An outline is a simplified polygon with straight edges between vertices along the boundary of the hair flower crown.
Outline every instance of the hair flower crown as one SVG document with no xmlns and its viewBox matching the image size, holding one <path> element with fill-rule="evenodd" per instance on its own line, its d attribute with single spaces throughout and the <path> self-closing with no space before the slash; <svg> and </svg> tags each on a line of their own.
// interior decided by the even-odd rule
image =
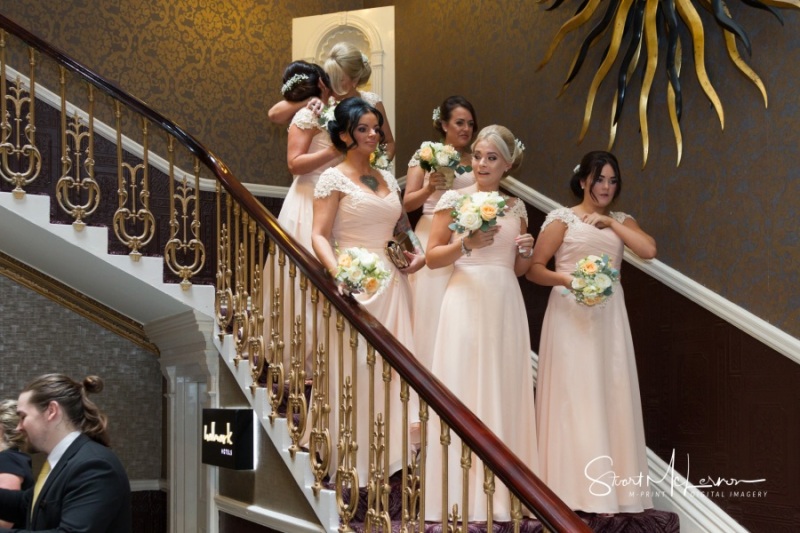
<svg viewBox="0 0 800 533">
<path fill-rule="evenodd" d="M 281 89 L 281 93 L 284 95 L 289 91 L 297 84 L 302 81 L 309 79 L 309 76 L 305 74 L 295 74 L 284 83 Z"/>
<path fill-rule="evenodd" d="M 514 141 L 515 146 L 520 153 L 521 153 L 525 151 L 525 147 L 524 145 L 519 139 L 515 138 Z"/>
<path fill-rule="evenodd" d="M 440 120 L 441 114 L 440 107 L 435 107 L 433 110 L 432 115 L 432 119 L 434 123 L 434 125 Z"/>
<path fill-rule="evenodd" d="M 579 164 L 574 167 L 573 172 L 574 174 L 578 174 L 580 170 L 581 166 L 580 164 Z"/>
<path fill-rule="evenodd" d="M 361 54 L 361 58 L 364 65 L 367 66 L 369 65 L 369 60 L 367 56 L 367 55 L 362 52 Z"/>
</svg>

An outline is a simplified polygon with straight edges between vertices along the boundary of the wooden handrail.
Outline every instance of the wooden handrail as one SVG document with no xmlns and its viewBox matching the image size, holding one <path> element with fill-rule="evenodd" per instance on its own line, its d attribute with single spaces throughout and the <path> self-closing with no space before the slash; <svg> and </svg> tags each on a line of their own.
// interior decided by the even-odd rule
<svg viewBox="0 0 800 533">
<path fill-rule="evenodd" d="M 542 522 L 549 530 L 563 532 L 591 532 L 590 528 L 571 510 L 524 464 L 459 400 L 435 377 L 380 323 L 353 299 L 340 295 L 335 284 L 317 259 L 285 233 L 275 218 L 242 184 L 233 174 L 224 162 L 195 138 L 140 99 L 131 95 L 53 46 L 34 35 L 0 13 L 0 26 L 21 40 L 168 132 L 210 169 L 224 188 L 296 263 L 300 269 L 349 322 L 356 325 L 362 335 L 419 395 L 489 467 L 494 473 Z"/>
</svg>

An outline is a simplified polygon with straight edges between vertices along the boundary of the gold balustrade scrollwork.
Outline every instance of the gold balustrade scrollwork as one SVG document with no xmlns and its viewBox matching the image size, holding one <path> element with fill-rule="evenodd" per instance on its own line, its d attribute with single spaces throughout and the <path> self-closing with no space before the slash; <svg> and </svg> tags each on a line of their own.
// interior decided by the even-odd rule
<svg viewBox="0 0 800 533">
<path fill-rule="evenodd" d="M 120 102 L 115 102 L 115 114 L 117 141 L 118 207 L 113 219 L 113 225 L 116 236 L 130 251 L 129 255 L 133 261 L 139 261 L 142 254 L 139 250 L 151 241 L 155 233 L 155 218 L 150 208 L 148 121 L 141 118 L 141 131 L 143 139 L 143 154 L 141 163 L 133 165 L 125 161 L 123 154 L 122 131 L 122 107 Z"/>
<path fill-rule="evenodd" d="M 331 306 L 330 301 L 325 299 L 322 312 L 323 320 L 323 333 L 314 354 L 312 381 L 311 428 L 309 449 L 314 480 L 313 489 L 315 496 L 319 496 L 319 491 L 323 489 L 322 481 L 328 473 L 332 456 L 331 449 L 330 415 L 331 407 L 329 401 L 329 371 L 330 337 L 328 333 L 330 326 Z M 312 291 L 312 300 L 314 308 L 314 319 L 316 322 L 316 313 L 319 297 L 319 291 L 315 287 Z"/>
<path fill-rule="evenodd" d="M 28 49 L 30 69 L 28 91 L 18 75 L 12 87 L 8 88 L 6 72 L 6 46 L 5 31 L 0 31 L 0 122 L 0 174 L 3 180 L 14 186 L 13 195 L 15 199 L 22 199 L 25 195 L 25 187 L 37 179 L 41 171 L 42 157 L 35 140 L 35 71 L 36 61 L 33 47 Z M 14 110 L 13 114 L 9 112 L 8 102 Z"/>
<path fill-rule="evenodd" d="M 342 383 L 340 394 L 340 417 L 339 434 L 337 448 L 339 461 L 336 476 L 335 484 L 337 505 L 341 522 L 339 532 L 343 533 L 352 531 L 350 524 L 358 508 L 359 500 L 358 494 L 359 484 L 359 478 L 356 466 L 358 447 L 356 440 L 355 421 L 355 409 L 353 395 L 354 385 L 349 375 Z"/>
<path fill-rule="evenodd" d="M 230 222 L 231 200 L 230 196 L 226 195 L 226 222 L 222 220 L 222 196 L 220 184 L 216 184 L 216 221 L 218 241 L 217 246 L 217 267 L 216 271 L 215 316 L 220 338 L 224 336 L 232 322 L 233 317 L 232 266 L 231 259 Z"/>
<path fill-rule="evenodd" d="M 96 211 L 100 204 L 100 185 L 95 179 L 94 168 L 95 164 L 94 153 L 94 86 L 87 84 L 87 99 L 88 113 L 87 124 L 83 125 L 77 108 L 68 122 L 68 117 L 66 91 L 67 85 L 66 69 L 61 67 L 59 76 L 61 100 L 61 176 L 56 184 L 56 199 L 59 206 L 74 219 L 72 224 L 76 231 L 82 231 L 86 224 L 84 219 Z"/>
<path fill-rule="evenodd" d="M 181 289 L 188 290 L 191 286 L 191 278 L 200 272 L 204 265 L 206 256 L 205 247 L 200 237 L 200 167 L 199 160 L 195 159 L 193 185 L 189 184 L 187 175 L 183 174 L 180 183 L 176 186 L 174 154 L 174 138 L 170 137 L 168 141 L 169 167 L 169 195 L 171 200 L 169 225 L 170 229 L 170 238 L 165 247 L 165 261 L 169 269 L 181 278 Z M 252 229 L 255 230 L 255 222 Z"/>
<path fill-rule="evenodd" d="M 285 254 L 271 242 L 270 247 L 269 259 L 271 276 L 270 281 L 271 293 L 270 320 L 269 365 L 267 375 L 267 396 L 271 409 L 269 417 L 271 424 L 279 417 L 279 409 L 284 397 L 284 385 L 285 371 L 283 363 L 283 354 L 285 345 L 283 337 L 283 325 L 282 296 L 283 276 L 285 264 Z"/>
<path fill-rule="evenodd" d="M 239 362 L 245 358 L 245 353 L 249 335 L 249 322 L 252 315 L 252 301 L 248 290 L 249 280 L 247 267 L 248 259 L 247 244 L 240 239 L 239 224 L 236 224 L 236 256 L 234 294 L 233 299 L 234 303 L 233 318 L 233 337 L 235 349 L 234 363 L 237 367 Z M 247 225 L 247 214 L 242 217 L 243 225 Z M 235 219 L 240 219 L 235 212 Z"/>
</svg>

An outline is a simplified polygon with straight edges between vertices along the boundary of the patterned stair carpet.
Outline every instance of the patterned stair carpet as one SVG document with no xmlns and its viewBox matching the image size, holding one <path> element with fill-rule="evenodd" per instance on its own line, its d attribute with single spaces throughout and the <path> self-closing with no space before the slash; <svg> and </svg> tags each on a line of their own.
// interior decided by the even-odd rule
<svg viewBox="0 0 800 533">
<path fill-rule="evenodd" d="M 622 513 L 611 516 L 603 516 L 591 513 L 577 513 L 589 526 L 594 532 L 609 533 L 680 533 L 679 518 L 675 513 L 651 509 L 641 513 Z M 389 513 L 392 523 L 392 533 L 401 533 L 401 478 L 399 472 L 390 478 Z M 363 487 L 359 492 L 359 507 L 350 525 L 356 533 L 365 533 L 365 511 L 367 507 L 367 490 Z M 543 531 L 542 524 L 536 519 L 522 519 L 520 533 L 539 533 Z M 514 528 L 512 522 L 493 522 L 492 533 L 513 533 Z M 467 533 L 487 533 L 486 523 L 469 523 Z M 425 533 L 447 533 L 439 523 L 428 523 L 425 528 Z M 328 483 L 328 488 L 336 489 Z"/>
</svg>

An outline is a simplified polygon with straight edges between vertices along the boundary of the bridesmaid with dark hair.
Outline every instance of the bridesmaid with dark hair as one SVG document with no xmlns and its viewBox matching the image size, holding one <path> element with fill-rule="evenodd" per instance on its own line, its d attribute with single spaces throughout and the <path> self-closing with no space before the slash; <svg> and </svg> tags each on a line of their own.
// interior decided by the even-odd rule
<svg viewBox="0 0 800 533">
<path fill-rule="evenodd" d="M 433 111 L 433 124 L 443 143 L 454 146 L 461 155 L 461 163 L 455 172 L 452 183 L 448 184 L 443 173 L 438 171 L 427 172 L 421 167 L 417 158 L 413 156 L 409 163 L 403 200 L 405 209 L 410 212 L 422 207 L 422 214 L 414 230 L 424 249 L 427 245 L 436 205 L 447 189 L 458 189 L 472 185 L 475 181 L 471 165 L 471 144 L 477 130 L 477 117 L 472 104 L 463 97 L 456 95 L 447 98 Z M 429 368 L 434 348 L 434 343 L 439 317 L 439 309 L 447 283 L 453 270 L 452 266 L 433 270 L 426 267 L 410 277 L 414 296 L 414 332 L 417 358 Z"/>
<path fill-rule="evenodd" d="M 612 282 L 613 294 L 600 305 L 585 299 L 583 304 L 570 294 L 578 262 L 590 256 L 610 258 L 613 268 L 621 268 L 625 246 L 644 260 L 656 257 L 656 243 L 630 215 L 610 209 L 623 188 L 618 160 L 606 151 L 593 151 L 585 155 L 571 177 L 570 188 L 580 203 L 570 208 L 558 208 L 548 214 L 535 244 L 532 263 L 525 277 L 538 284 L 552 287 L 541 333 L 536 404 L 536 416 L 542 480 L 572 509 L 603 514 L 639 512 L 654 506 L 647 490 L 629 490 L 635 480 L 647 479 L 648 470 L 639 387 L 631 333 L 621 285 Z M 546 267 L 555 256 L 555 271 Z M 611 483 L 610 473 L 617 476 L 618 483 Z"/>
<path fill-rule="evenodd" d="M 349 98 L 336 105 L 333 119 L 327 123 L 333 145 L 344 154 L 344 160 L 338 165 L 323 172 L 318 181 L 315 191 L 312 243 L 317 257 L 334 277 L 338 264 L 337 251 L 359 246 L 380 256 L 390 275 L 383 290 L 373 294 L 355 293 L 354 298 L 410 351 L 414 352 L 412 329 L 411 293 L 407 276 L 424 266 L 424 255 L 419 248 L 415 254 L 404 252 L 410 266 L 399 270 L 384 254 L 384 246 L 393 237 L 399 220 L 408 223 L 400 198 L 400 187 L 390 172 L 370 167 L 370 156 L 384 139 L 382 113 L 360 98 Z M 391 408 L 389 413 L 382 413 L 391 432 L 386 439 L 390 449 L 389 460 L 391 473 L 402 467 L 405 462 L 402 457 L 402 416 L 399 379 L 395 376 L 390 385 Z M 361 486 L 365 484 L 369 470 L 369 424 L 368 410 L 365 404 L 357 412 L 358 444 L 357 470 Z M 361 399 L 369 398 L 369 381 L 367 377 L 366 343 L 362 340 L 359 344 L 357 359 L 357 389 L 352 396 Z M 331 353 L 330 385 L 328 389 L 333 403 L 338 399 L 338 357 Z M 330 411 L 335 422 L 330 427 L 340 429 L 339 406 L 333 405 Z M 383 398 L 383 381 L 376 384 L 375 398 Z M 417 408 L 409 405 L 410 417 L 419 412 Z M 332 473 L 336 473 L 336 461 L 332 461 Z M 376 411 L 381 412 L 380 405 L 376 405 Z M 377 368 L 382 364 L 378 357 Z"/>
</svg>

